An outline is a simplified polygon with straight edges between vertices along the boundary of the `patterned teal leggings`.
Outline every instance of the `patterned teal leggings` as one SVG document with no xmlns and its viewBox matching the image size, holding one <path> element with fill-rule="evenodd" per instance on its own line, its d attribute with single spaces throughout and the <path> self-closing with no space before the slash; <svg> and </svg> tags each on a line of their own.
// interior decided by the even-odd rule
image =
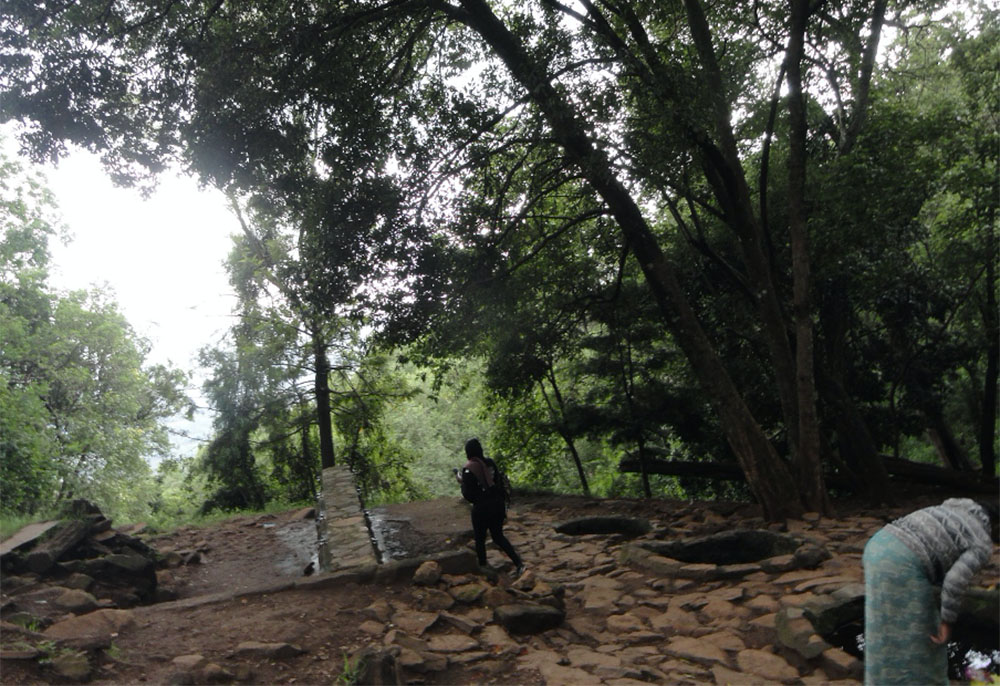
<svg viewBox="0 0 1000 686">
<path fill-rule="evenodd" d="M 940 619 L 938 601 L 935 590 L 918 556 L 887 530 L 882 529 L 868 541 L 863 556 L 866 589 L 864 646 L 865 684 L 871 686 L 898 684 L 908 686 L 947 685 L 947 646 L 934 644 L 929 637 L 937 632 Z"/>
</svg>

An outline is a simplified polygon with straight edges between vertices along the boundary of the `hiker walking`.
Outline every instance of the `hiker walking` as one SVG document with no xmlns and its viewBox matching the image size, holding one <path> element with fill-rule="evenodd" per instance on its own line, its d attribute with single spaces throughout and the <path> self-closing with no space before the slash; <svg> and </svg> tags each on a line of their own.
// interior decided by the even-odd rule
<svg viewBox="0 0 1000 686">
<path fill-rule="evenodd" d="M 515 574 L 519 577 L 524 571 L 523 562 L 503 532 L 508 496 L 506 479 L 493 460 L 484 456 L 483 449 L 478 439 L 472 438 L 465 443 L 467 461 L 461 470 L 455 469 L 456 478 L 460 484 L 463 497 L 472 503 L 471 518 L 474 533 L 475 549 L 480 567 L 488 569 L 485 543 L 487 530 L 495 544 L 511 559 L 516 569 Z"/>
</svg>

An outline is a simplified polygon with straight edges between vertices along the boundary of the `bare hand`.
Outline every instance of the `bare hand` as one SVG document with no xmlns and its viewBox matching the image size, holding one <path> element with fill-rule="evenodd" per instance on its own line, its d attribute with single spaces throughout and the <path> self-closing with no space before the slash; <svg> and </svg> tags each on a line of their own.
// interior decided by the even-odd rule
<svg viewBox="0 0 1000 686">
<path fill-rule="evenodd" d="M 930 640 L 936 644 L 944 644 L 948 642 L 951 634 L 951 624 L 945 622 L 941 622 L 936 635 L 930 635 Z"/>
</svg>

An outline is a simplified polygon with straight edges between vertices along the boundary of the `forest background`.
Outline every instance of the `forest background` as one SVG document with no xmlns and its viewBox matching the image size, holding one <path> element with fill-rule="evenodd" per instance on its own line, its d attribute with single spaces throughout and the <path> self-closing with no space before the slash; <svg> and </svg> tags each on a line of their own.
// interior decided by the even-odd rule
<svg viewBox="0 0 1000 686">
<path fill-rule="evenodd" d="M 0 506 L 6 514 L 31 516 L 84 496 L 119 518 L 161 518 L 314 499 L 321 467 L 349 463 L 369 504 L 455 494 L 449 476 L 467 436 L 478 435 L 520 488 L 610 496 L 754 498 L 771 518 L 831 509 L 830 495 L 850 490 L 875 502 L 892 500 L 891 459 L 938 465 L 956 478 L 990 483 L 996 474 L 998 365 L 1000 353 L 997 301 L 998 13 L 985 3 L 893 2 L 609 2 L 489 4 L 485 2 L 162 2 L 131 0 L 54 6 L 12 1 L 0 21 L 0 121 L 17 123 L 21 151 L 30 161 L 55 161 L 73 144 L 98 152 L 116 183 L 148 187 L 172 164 L 225 192 L 241 227 L 226 264 L 238 301 L 226 343 L 201 351 L 214 435 L 195 455 L 170 456 L 165 421 L 193 407 L 183 391 L 190 371 L 147 363 L 149 343 L 136 334 L 106 292 L 61 292 L 48 284 L 49 244 L 62 231 L 50 196 L 30 166 L 4 161 L 0 261 Z M 692 464 L 735 468 L 742 480 L 690 477 Z"/>
</svg>

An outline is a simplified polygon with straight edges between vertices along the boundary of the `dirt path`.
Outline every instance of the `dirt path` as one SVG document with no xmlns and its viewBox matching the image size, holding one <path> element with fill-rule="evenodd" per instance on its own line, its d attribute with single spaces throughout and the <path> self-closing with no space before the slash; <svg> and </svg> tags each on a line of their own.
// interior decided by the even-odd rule
<svg viewBox="0 0 1000 686">
<path fill-rule="evenodd" d="M 482 653 L 455 653 L 443 667 L 408 673 L 417 683 L 485 684 L 604 683 L 617 686 L 633 686 L 644 683 L 733 683 L 734 674 L 750 683 L 761 679 L 739 672 L 734 650 L 773 653 L 773 632 L 752 624 L 783 602 L 789 588 L 776 585 L 774 576 L 759 579 L 741 590 L 743 605 L 754 610 L 735 617 L 725 616 L 735 596 L 727 584 L 666 584 L 650 574 L 620 567 L 616 562 L 621 542 L 597 535 L 573 540 L 553 534 L 552 524 L 579 516 L 618 513 L 655 520 L 662 536 L 689 536 L 762 523 L 752 507 L 724 504 L 596 500 L 549 496 L 518 499 L 508 525 L 509 537 L 541 580 L 567 588 L 567 620 L 562 629 L 515 640 L 502 636 Z M 333 684 L 344 671 L 346 658 L 365 646 L 390 644 L 398 618 L 426 609 L 431 591 L 407 581 L 392 584 L 318 583 L 312 590 L 288 587 L 305 579 L 311 556 L 308 544 L 316 525 L 302 510 L 273 515 L 236 517 L 203 529 L 187 528 L 147 540 L 156 550 L 198 551 L 201 561 L 161 572 L 163 585 L 177 589 L 179 600 L 132 609 L 135 623 L 115 636 L 111 649 L 100 652 L 90 678 L 94 684 L 165 684 L 177 681 L 179 658 L 198 654 L 218 667 L 215 683 L 290 684 Z M 467 512 L 459 500 L 447 499 L 380 508 L 375 515 L 391 524 L 391 544 L 420 554 L 469 545 Z M 901 509 L 874 512 L 843 503 L 840 518 L 795 525 L 831 546 L 835 553 L 822 572 L 832 577 L 860 579 L 860 549 L 872 527 L 902 512 L 942 499 L 933 494 L 912 499 Z M 730 656 L 713 667 L 668 655 L 666 646 L 687 636 L 718 640 Z M 4 659 L 0 679 L 4 684 L 66 683 L 35 661 Z M 291 645 L 302 652 L 290 657 L 246 652 L 239 647 L 245 641 Z M 484 624 L 493 612 L 481 602 L 451 610 L 451 616 Z M 800 675 L 789 683 L 829 683 L 827 674 L 799 664 Z M 422 637 L 427 640 L 455 641 L 462 637 L 439 624 Z M 661 618 L 669 613 L 693 626 L 674 626 Z M 490 561 L 505 570 L 500 553 L 490 546 Z M 995 560 L 987 574 L 995 585 L 999 574 Z M 614 587 L 611 603 L 602 607 L 598 601 Z M 388 608 L 391 619 L 379 616 L 378 607 Z M 622 634 L 625 620 L 639 624 Z M 509 587 L 510 579 L 502 573 L 500 587 Z M 791 602 L 800 602 L 807 593 L 797 593 Z"/>
</svg>

